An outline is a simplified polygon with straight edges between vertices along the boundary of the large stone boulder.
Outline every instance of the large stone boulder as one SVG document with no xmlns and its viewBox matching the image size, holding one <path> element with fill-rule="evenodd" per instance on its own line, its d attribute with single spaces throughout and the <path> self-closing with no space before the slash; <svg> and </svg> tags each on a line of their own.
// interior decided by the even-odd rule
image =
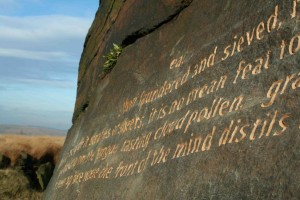
<svg viewBox="0 0 300 200">
<path fill-rule="evenodd" d="M 69 132 L 58 163 L 46 191 L 44 199 L 120 199 L 124 200 L 141 199 L 149 200 L 158 199 L 178 200 L 187 199 L 298 199 L 300 195 L 300 139 L 299 135 L 300 123 L 300 3 L 296 0 L 279 1 L 201 0 L 159 0 L 155 1 L 137 0 L 102 0 L 94 22 L 87 36 L 79 68 L 78 85 L 76 105 L 73 117 L 73 125 Z M 107 74 L 103 72 L 104 58 L 113 47 L 113 43 L 122 46 L 123 50 L 111 72 Z"/>
</svg>

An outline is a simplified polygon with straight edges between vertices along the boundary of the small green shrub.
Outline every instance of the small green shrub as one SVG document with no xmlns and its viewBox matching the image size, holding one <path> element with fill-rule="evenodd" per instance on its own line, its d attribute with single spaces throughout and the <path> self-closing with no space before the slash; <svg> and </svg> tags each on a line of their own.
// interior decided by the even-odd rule
<svg viewBox="0 0 300 200">
<path fill-rule="evenodd" d="M 109 55 L 104 56 L 102 56 L 106 59 L 104 65 L 103 64 L 103 69 L 104 73 L 109 73 L 113 68 L 116 64 L 117 60 L 120 55 L 122 51 L 122 47 L 117 45 L 118 44 L 113 44 L 113 47 L 111 48 L 109 53 L 107 54 Z"/>
</svg>

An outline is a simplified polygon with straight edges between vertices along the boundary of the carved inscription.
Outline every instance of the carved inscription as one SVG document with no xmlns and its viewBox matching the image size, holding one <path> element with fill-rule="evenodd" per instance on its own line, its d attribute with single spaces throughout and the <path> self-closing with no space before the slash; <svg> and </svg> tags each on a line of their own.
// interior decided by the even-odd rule
<svg viewBox="0 0 300 200">
<path fill-rule="evenodd" d="M 300 44 L 300 33 L 295 31 L 290 38 L 279 39 L 277 47 L 268 47 L 265 51 L 246 58 L 239 56 L 242 52 L 250 49 L 258 43 L 263 41 L 271 35 L 277 34 L 288 23 L 294 22 L 298 16 L 299 0 L 294 0 L 288 18 L 284 20 L 280 18 L 281 11 L 278 5 L 260 22 L 256 26 L 243 29 L 247 31 L 234 35 L 231 42 L 222 41 L 223 46 L 214 45 L 206 55 L 201 55 L 195 64 L 186 66 L 185 61 L 186 57 L 182 55 L 171 59 L 166 69 L 173 72 L 180 72 L 172 79 L 163 81 L 159 84 L 139 92 L 134 96 L 124 98 L 122 108 L 118 108 L 120 117 L 108 127 L 102 129 L 91 137 L 83 135 L 80 141 L 70 149 L 65 163 L 59 166 L 59 180 L 56 184 L 57 189 L 68 188 L 75 184 L 82 184 L 88 181 L 98 179 L 106 180 L 113 179 L 119 179 L 141 173 L 150 168 L 190 156 L 226 146 L 246 142 L 257 141 L 285 135 L 289 128 L 289 119 L 293 117 L 293 113 L 285 111 L 275 104 L 285 95 L 299 92 L 300 82 L 300 71 L 298 66 L 285 66 L 293 68 L 289 74 L 276 77 L 262 87 L 257 80 L 263 76 L 272 76 L 276 65 L 288 58 L 299 56 Z M 209 73 L 213 73 L 215 68 L 226 64 L 229 59 L 234 59 L 238 61 L 232 66 L 226 66 L 224 73 L 204 78 Z M 252 91 L 264 94 L 257 97 L 241 91 L 232 95 L 227 95 L 237 87 L 241 87 Z M 252 115 L 250 120 L 243 114 L 253 108 L 264 111 L 259 115 Z M 82 165 L 90 166 L 89 170 L 80 170 Z M 169 99 L 161 103 L 164 98 Z M 128 112 L 135 112 L 129 116 Z"/>
</svg>

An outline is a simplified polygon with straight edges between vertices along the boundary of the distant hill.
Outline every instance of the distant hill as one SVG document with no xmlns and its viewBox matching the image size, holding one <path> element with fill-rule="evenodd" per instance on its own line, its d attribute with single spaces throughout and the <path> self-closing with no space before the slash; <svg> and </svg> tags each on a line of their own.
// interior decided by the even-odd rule
<svg viewBox="0 0 300 200">
<path fill-rule="evenodd" d="M 67 131 L 54 129 L 41 127 L 28 126 L 14 125 L 0 125 L 0 134 L 10 134 L 29 135 L 42 135 L 61 136 L 65 136 L 67 133 Z"/>
</svg>

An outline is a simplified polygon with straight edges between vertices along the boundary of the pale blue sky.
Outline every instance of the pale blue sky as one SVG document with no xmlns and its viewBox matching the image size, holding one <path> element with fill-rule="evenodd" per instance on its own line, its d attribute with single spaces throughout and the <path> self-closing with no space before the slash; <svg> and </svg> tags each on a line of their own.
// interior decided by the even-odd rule
<svg viewBox="0 0 300 200">
<path fill-rule="evenodd" d="M 12 124 L 38 126 L 67 130 L 71 125 L 71 120 L 75 102 L 78 65 L 85 37 L 94 17 L 99 4 L 99 0 L 89 0 L 85 1 L 79 0 L 66 1 L 50 0 L 0 0 L 0 114 L 0 124 Z"/>
</svg>

